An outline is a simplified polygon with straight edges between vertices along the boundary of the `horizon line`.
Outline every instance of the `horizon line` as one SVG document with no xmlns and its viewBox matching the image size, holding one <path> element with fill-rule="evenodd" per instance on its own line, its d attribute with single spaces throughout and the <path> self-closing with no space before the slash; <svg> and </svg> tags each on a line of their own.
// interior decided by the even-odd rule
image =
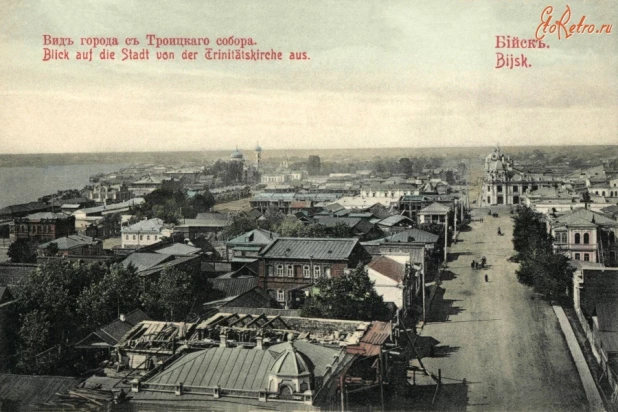
<svg viewBox="0 0 618 412">
<path fill-rule="evenodd" d="M 281 148 L 265 149 L 262 146 L 262 151 L 283 151 L 287 150 L 292 151 L 329 151 L 346 150 L 350 151 L 365 150 L 421 149 L 452 149 L 459 148 L 464 149 L 487 148 L 497 147 L 504 148 L 544 147 L 590 147 L 617 146 L 617 144 L 605 143 L 591 144 L 551 144 L 533 145 L 529 144 L 513 145 L 482 145 L 476 146 L 472 145 L 458 146 L 415 146 L 417 147 L 405 146 L 375 147 L 365 147 L 353 148 L 347 147 L 325 148 Z M 198 150 L 194 149 L 178 150 L 157 150 L 143 151 L 139 150 L 109 151 L 87 151 L 65 152 L 31 152 L 1 153 L 0 156 L 39 155 L 43 155 L 94 154 L 109 154 L 132 153 L 140 154 L 153 153 L 172 153 L 195 152 L 224 152 L 237 150 L 237 146 L 233 146 L 229 148 L 213 149 L 202 149 Z M 248 151 L 253 151 L 253 149 L 244 149 Z M 244 150 L 241 146 L 240 150 Z"/>
</svg>

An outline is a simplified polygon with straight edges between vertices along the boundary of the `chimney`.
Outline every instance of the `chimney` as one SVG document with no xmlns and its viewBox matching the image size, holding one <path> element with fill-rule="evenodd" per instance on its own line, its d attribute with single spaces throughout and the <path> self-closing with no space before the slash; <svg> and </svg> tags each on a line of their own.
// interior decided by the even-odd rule
<svg viewBox="0 0 618 412">
<path fill-rule="evenodd" d="M 223 329 L 221 329 L 220 334 L 220 343 L 219 347 L 224 348 L 228 347 L 227 346 L 227 331 Z"/>
<path fill-rule="evenodd" d="M 126 317 L 125 314 L 120 314 L 121 315 L 119 317 L 120 321 L 124 322 L 126 321 Z"/>
<path fill-rule="evenodd" d="M 263 345 L 263 336 L 259 335 L 256 338 L 256 349 L 261 350 L 265 349 L 264 348 Z"/>
</svg>

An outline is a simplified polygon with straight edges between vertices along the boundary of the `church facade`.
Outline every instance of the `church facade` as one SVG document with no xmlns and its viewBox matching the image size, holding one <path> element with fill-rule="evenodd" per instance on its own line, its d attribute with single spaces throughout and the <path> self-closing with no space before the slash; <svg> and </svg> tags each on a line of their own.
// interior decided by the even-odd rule
<svg viewBox="0 0 618 412">
<path fill-rule="evenodd" d="M 507 155 L 502 152 L 500 148 L 497 148 L 486 157 L 482 193 L 482 203 L 484 206 L 505 205 L 516 205 L 522 203 L 522 196 L 525 193 L 543 188 L 556 187 L 561 186 L 563 182 L 551 176 L 545 176 L 541 173 L 526 171 L 516 168 L 512 159 Z"/>
</svg>

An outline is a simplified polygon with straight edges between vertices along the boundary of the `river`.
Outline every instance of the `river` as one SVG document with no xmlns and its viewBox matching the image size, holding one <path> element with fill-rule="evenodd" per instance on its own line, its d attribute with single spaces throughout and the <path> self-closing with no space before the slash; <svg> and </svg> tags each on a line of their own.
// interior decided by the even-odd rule
<svg viewBox="0 0 618 412">
<path fill-rule="evenodd" d="M 59 190 L 76 189 L 81 189 L 89 183 L 89 177 L 99 173 L 111 173 L 129 166 L 126 164 L 91 164 L 87 165 L 64 165 L 40 167 L 0 167 L 0 208 L 11 205 L 35 201 L 42 196 L 55 193 Z"/>
</svg>

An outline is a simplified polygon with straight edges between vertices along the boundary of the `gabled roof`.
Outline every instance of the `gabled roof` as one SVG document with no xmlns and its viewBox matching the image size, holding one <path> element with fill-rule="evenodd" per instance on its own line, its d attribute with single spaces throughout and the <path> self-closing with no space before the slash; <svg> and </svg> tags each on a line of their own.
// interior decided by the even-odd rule
<svg viewBox="0 0 618 412">
<path fill-rule="evenodd" d="M 618 226 L 618 222 L 609 218 L 602 214 L 594 212 L 588 209 L 578 209 L 574 211 L 553 219 L 553 223 L 555 227 L 566 226 L 592 226 L 599 225 Z"/>
<path fill-rule="evenodd" d="M 341 239 L 319 238 L 282 238 L 280 237 L 265 248 L 261 254 L 265 258 L 311 259 L 320 260 L 347 260 L 358 243 L 358 239 L 346 238 Z"/>
<path fill-rule="evenodd" d="M 385 218 L 378 222 L 378 225 L 381 226 L 391 227 L 401 223 L 406 223 L 413 224 L 414 222 L 409 218 L 405 216 L 401 215 L 395 215 Z"/>
<path fill-rule="evenodd" d="M 232 239 L 227 242 L 228 245 L 236 245 L 257 244 L 261 244 L 265 245 L 269 243 L 280 236 L 274 232 L 262 229 L 255 229 L 251 231 L 238 236 Z"/>
<path fill-rule="evenodd" d="M 370 262 L 367 266 L 380 274 L 389 278 L 397 282 L 403 282 L 405 275 L 405 265 L 398 262 L 385 256 L 379 256 Z"/>
<path fill-rule="evenodd" d="M 2 304 L 13 300 L 13 297 L 8 287 L 4 286 L 0 286 L 0 304 Z"/>
<path fill-rule="evenodd" d="M 201 253 L 202 249 L 190 246 L 180 243 L 175 243 L 169 246 L 155 251 L 155 253 L 163 254 L 168 255 L 191 255 Z"/>
<path fill-rule="evenodd" d="M 442 204 L 435 202 L 424 208 L 419 211 L 419 214 L 428 213 L 438 213 L 442 214 L 450 212 L 450 208 Z"/>
<path fill-rule="evenodd" d="M 402 231 L 396 233 L 392 235 L 385 238 L 384 240 L 388 242 L 396 242 L 409 243 L 413 242 L 432 243 L 436 243 L 440 237 L 438 235 L 415 228 Z"/>
<path fill-rule="evenodd" d="M 49 242 L 39 245 L 40 249 L 44 249 L 53 243 L 57 245 L 59 250 L 69 250 L 73 248 L 94 245 L 100 242 L 96 239 L 88 236 L 76 235 L 70 235 L 65 237 L 59 238 Z"/>
<path fill-rule="evenodd" d="M 208 283 L 212 288 L 214 290 L 220 291 L 224 296 L 226 298 L 240 295 L 256 287 L 258 278 L 255 276 L 253 277 L 227 278 L 220 278 L 208 279 Z"/>
<path fill-rule="evenodd" d="M 145 232 L 159 233 L 164 223 L 162 219 L 156 218 L 151 218 L 153 219 L 143 220 L 132 225 L 122 229 L 122 232 L 142 232 L 147 233 Z"/>
<path fill-rule="evenodd" d="M 139 309 L 136 309 L 124 316 L 124 320 L 116 319 L 98 330 L 92 333 L 75 345 L 78 348 L 98 348 L 111 347 L 117 344 L 126 333 L 139 323 L 145 320 L 151 320 L 149 316 Z"/>
<path fill-rule="evenodd" d="M 63 213 L 41 212 L 32 214 L 26 216 L 26 219 L 31 220 L 54 219 L 67 219 L 71 216 L 70 215 Z"/>
<path fill-rule="evenodd" d="M 167 255 L 156 253 L 143 253 L 137 252 L 130 255 L 122 262 L 125 267 L 128 267 L 130 263 L 136 268 L 138 272 L 150 269 L 160 264 L 173 259 L 173 255 Z"/>
<path fill-rule="evenodd" d="M 0 210 L 0 215 L 4 215 L 22 213 L 33 212 L 50 208 L 50 206 L 45 203 L 41 202 L 29 202 L 31 203 L 13 205 L 5 207 Z"/>
</svg>

